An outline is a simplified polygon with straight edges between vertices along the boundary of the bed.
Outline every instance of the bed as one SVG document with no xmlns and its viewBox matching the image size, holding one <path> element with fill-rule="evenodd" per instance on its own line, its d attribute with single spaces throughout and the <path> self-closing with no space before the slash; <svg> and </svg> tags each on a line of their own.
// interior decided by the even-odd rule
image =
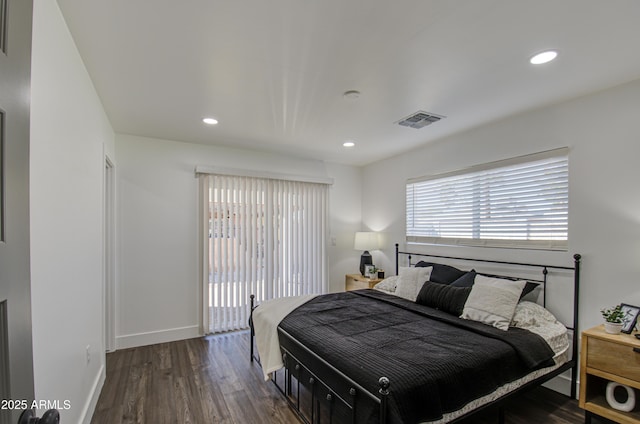
<svg viewBox="0 0 640 424">
<path fill-rule="evenodd" d="M 251 295 L 251 361 L 258 360 L 265 376 L 273 381 L 302 420 L 307 423 L 419 423 L 440 424 L 457 421 L 570 370 L 571 375 L 570 394 L 575 399 L 577 372 L 577 337 L 580 255 L 574 255 L 573 267 L 486 260 L 402 252 L 396 244 L 396 279 L 388 278 L 372 289 L 272 301 L 256 306 Z M 545 309 L 551 273 L 569 274 L 573 306 L 569 323 L 561 323 Z M 474 269 L 466 271 L 446 265 L 446 261 L 463 261 L 491 267 L 521 268 L 526 270 L 527 279 L 498 274 L 477 273 Z M 483 302 L 500 299 L 497 309 L 487 312 Z M 502 312 L 503 306 L 514 303 L 512 314 Z M 254 345 L 259 345 L 260 356 L 255 355 Z M 567 330 L 573 330 L 570 339 Z"/>
</svg>

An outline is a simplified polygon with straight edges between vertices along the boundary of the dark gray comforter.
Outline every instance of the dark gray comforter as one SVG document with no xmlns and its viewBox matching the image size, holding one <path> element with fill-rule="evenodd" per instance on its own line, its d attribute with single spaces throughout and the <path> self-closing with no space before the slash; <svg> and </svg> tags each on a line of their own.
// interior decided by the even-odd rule
<svg viewBox="0 0 640 424">
<path fill-rule="evenodd" d="M 553 365 L 553 351 L 542 338 L 528 331 L 512 328 L 505 332 L 483 324 L 458 318 L 443 312 L 373 290 L 361 290 L 319 296 L 293 311 L 280 323 L 280 327 L 322 358 L 372 393 L 377 394 L 379 376 L 387 376 L 391 383 L 389 423 L 412 423 L 439 419 L 445 413 L 457 410 L 472 400 L 490 393 L 500 386 L 523 376 L 536 369 Z"/>
</svg>

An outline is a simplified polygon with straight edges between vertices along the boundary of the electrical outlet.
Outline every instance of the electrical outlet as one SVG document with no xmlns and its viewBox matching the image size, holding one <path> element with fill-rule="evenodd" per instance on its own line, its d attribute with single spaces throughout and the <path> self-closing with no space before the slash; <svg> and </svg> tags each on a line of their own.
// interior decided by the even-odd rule
<svg viewBox="0 0 640 424">
<path fill-rule="evenodd" d="M 86 364 L 89 365 L 91 360 L 90 345 L 87 345 L 86 348 Z"/>
</svg>

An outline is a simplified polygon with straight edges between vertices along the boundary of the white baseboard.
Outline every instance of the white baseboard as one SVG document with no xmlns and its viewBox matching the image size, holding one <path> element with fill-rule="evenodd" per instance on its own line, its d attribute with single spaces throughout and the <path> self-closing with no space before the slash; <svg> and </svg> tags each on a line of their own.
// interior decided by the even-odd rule
<svg viewBox="0 0 640 424">
<path fill-rule="evenodd" d="M 82 413 L 80 417 L 80 422 L 83 424 L 90 424 L 103 386 L 106 378 L 106 366 L 103 364 L 100 369 L 98 374 L 91 389 L 90 396 L 85 405 L 83 409 Z"/>
<path fill-rule="evenodd" d="M 125 335 L 116 337 L 116 349 L 122 349 L 143 346 L 180 340 L 198 337 L 202 335 L 199 326 L 195 324 L 195 326 L 184 327 L 150 332 Z"/>
<path fill-rule="evenodd" d="M 567 371 L 550 380 L 543 384 L 543 386 L 550 389 L 565 395 L 568 396 L 570 395 L 571 383 L 571 376 L 570 371 Z M 579 392 L 579 387 L 580 383 L 578 380 L 576 391 L 576 396 Z"/>
</svg>

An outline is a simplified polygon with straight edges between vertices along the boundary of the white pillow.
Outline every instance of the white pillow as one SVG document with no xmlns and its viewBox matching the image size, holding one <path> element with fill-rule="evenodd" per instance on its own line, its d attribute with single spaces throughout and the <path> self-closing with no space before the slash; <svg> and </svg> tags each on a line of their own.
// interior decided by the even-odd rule
<svg viewBox="0 0 640 424">
<path fill-rule="evenodd" d="M 522 301 L 516 306 L 512 321 L 510 326 L 524 329 L 539 335 L 544 338 L 557 356 L 565 352 L 569 347 L 569 339 L 567 335 L 567 329 L 563 324 L 559 322 L 555 316 L 541 305 L 528 301 Z"/>
<path fill-rule="evenodd" d="M 404 298 L 408 300 L 415 301 L 421 288 L 425 282 L 429 280 L 433 267 L 399 267 L 399 276 L 396 287 L 395 295 Z"/>
<path fill-rule="evenodd" d="M 397 283 L 399 276 L 391 276 L 386 278 L 380 282 L 376 284 L 373 288 L 379 290 L 393 293 L 396 289 Z"/>
<path fill-rule="evenodd" d="M 474 284 L 463 309 L 462 318 L 481 322 L 505 331 L 508 329 L 526 281 L 509 281 L 507 282 L 503 279 L 486 277 L 481 275 L 476 275 Z"/>
</svg>

